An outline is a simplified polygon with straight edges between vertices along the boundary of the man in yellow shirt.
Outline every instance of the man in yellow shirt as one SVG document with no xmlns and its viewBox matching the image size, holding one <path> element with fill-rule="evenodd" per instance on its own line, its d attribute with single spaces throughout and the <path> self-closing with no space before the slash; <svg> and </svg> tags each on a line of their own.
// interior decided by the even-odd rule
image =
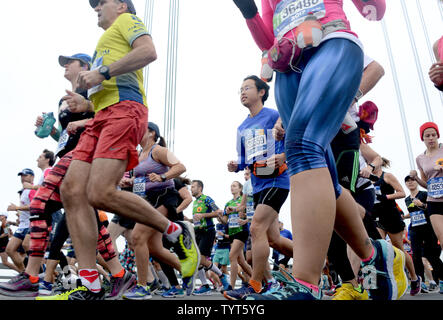
<svg viewBox="0 0 443 320">
<path fill-rule="evenodd" d="M 94 119 L 87 123 L 85 129 L 73 154 L 73 159 L 61 187 L 61 195 L 65 210 L 69 228 L 79 265 L 79 281 L 77 289 L 53 298 L 57 300 L 91 300 L 104 299 L 96 268 L 95 250 L 97 238 L 97 230 L 93 207 L 117 214 L 154 228 L 162 233 L 174 244 L 174 249 L 180 260 L 182 276 L 185 283 L 192 283 L 200 258 L 192 226 L 181 222 L 171 222 L 140 197 L 130 192 L 117 190 L 117 186 L 124 173 L 138 165 L 138 156 L 136 148 L 147 129 L 148 111 L 143 85 L 142 68 L 157 59 L 154 44 L 143 23 L 137 16 L 132 0 L 88 0 L 98 16 L 98 26 L 105 30 L 98 43 L 93 56 L 93 65 L 90 71 L 79 72 L 79 87 L 88 89 L 89 100 L 69 91 L 65 98 L 72 112 L 82 112 L 93 109 L 96 113 Z M 167 180 L 167 175 L 162 180 Z"/>
</svg>

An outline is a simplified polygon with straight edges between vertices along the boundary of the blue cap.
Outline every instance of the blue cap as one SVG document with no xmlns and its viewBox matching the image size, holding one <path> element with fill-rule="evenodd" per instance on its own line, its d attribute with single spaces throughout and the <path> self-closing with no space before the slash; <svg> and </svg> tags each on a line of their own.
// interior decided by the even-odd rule
<svg viewBox="0 0 443 320">
<path fill-rule="evenodd" d="M 120 2 L 128 4 L 127 5 L 129 13 L 136 15 L 136 11 L 134 6 L 131 0 L 119 0 Z M 95 8 L 98 4 L 100 0 L 89 0 L 89 2 L 92 8 Z"/>
<path fill-rule="evenodd" d="M 33 175 L 34 177 L 34 173 L 33 170 L 29 169 L 30 168 L 27 168 L 23 169 L 20 173 L 19 171 L 18 176 L 25 175 Z"/>
<path fill-rule="evenodd" d="M 91 63 L 91 59 L 92 60 L 90 56 L 86 54 L 82 53 L 78 53 L 71 56 L 64 56 L 60 55 L 59 58 L 59 64 L 63 67 L 71 60 L 78 60 L 89 65 L 90 67 Z"/>
<path fill-rule="evenodd" d="M 158 139 L 160 136 L 160 132 L 159 128 L 156 124 L 152 122 L 148 122 L 148 129 L 155 132 L 155 133 Z"/>
</svg>

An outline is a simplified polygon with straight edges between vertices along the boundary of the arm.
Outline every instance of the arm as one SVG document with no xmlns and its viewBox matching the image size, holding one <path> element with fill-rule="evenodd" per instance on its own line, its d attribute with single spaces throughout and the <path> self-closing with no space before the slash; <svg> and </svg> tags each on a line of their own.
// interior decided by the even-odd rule
<svg viewBox="0 0 443 320">
<path fill-rule="evenodd" d="M 390 184 L 394 189 L 395 190 L 394 194 L 385 195 L 388 200 L 392 200 L 404 198 L 406 195 L 401 185 L 395 176 L 390 173 L 385 173 L 385 176 L 384 176 L 386 183 Z"/>
<path fill-rule="evenodd" d="M 172 152 L 170 152 L 167 148 L 158 146 L 152 151 L 152 155 L 155 160 L 171 168 L 165 173 L 166 179 L 171 179 L 175 178 L 179 176 L 186 171 L 185 167 Z M 152 182 L 156 181 L 161 182 L 162 180 L 159 174 L 152 173 L 149 174 L 149 178 Z"/>
<path fill-rule="evenodd" d="M 181 212 L 185 210 L 192 202 L 192 196 L 187 187 L 182 187 L 178 192 L 180 196 L 183 200 L 182 202 L 176 209 L 177 212 Z"/>
<path fill-rule="evenodd" d="M 360 175 L 364 177 L 368 178 L 370 174 L 374 171 L 379 169 L 382 165 L 383 161 L 380 155 L 376 152 L 369 146 L 366 144 L 362 143 L 360 146 L 360 151 L 363 157 L 366 161 L 368 165 L 363 169 L 360 171 Z"/>
<path fill-rule="evenodd" d="M 374 60 L 367 66 L 363 72 L 363 73 L 359 89 L 362 92 L 363 96 L 369 92 L 378 82 L 384 75 L 385 73 L 384 69 L 378 62 Z"/>
</svg>

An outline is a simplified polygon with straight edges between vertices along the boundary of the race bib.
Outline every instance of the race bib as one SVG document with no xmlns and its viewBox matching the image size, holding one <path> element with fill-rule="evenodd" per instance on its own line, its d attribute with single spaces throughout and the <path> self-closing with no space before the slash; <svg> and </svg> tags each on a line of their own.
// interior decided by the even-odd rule
<svg viewBox="0 0 443 320">
<path fill-rule="evenodd" d="M 55 154 L 57 154 L 62 150 L 64 149 L 69 139 L 69 135 L 66 129 L 64 130 L 63 130 L 61 134 L 59 139 L 57 148 L 55 152 Z"/>
<path fill-rule="evenodd" d="M 412 227 L 413 227 L 425 224 L 427 223 L 425 215 L 423 211 L 421 210 L 419 211 L 412 212 L 410 213 L 411 217 L 411 221 Z"/>
<path fill-rule="evenodd" d="M 102 90 L 103 88 L 102 84 L 101 83 L 89 89 L 88 90 L 88 98 L 94 94 Z M 103 62 L 103 57 L 99 57 L 101 58 L 96 59 L 93 64 L 90 70 L 92 71 L 98 69 L 102 66 Z"/>
<path fill-rule="evenodd" d="M 229 215 L 229 223 L 228 225 L 230 229 L 238 228 L 240 227 L 239 220 L 239 215 L 234 213 L 234 214 Z"/>
<path fill-rule="evenodd" d="M 223 239 L 223 235 L 220 235 L 218 232 L 217 235 L 217 240 L 222 241 Z"/>
<path fill-rule="evenodd" d="M 375 195 L 381 195 L 381 193 L 380 186 L 374 186 L 375 190 Z M 380 203 L 380 202 L 376 197 L 374 203 L 375 204 Z"/>
<path fill-rule="evenodd" d="M 146 188 L 146 177 L 142 176 L 144 177 L 138 177 L 134 179 L 133 188 L 133 193 L 143 197 L 145 196 L 146 191 L 145 186 Z"/>
<path fill-rule="evenodd" d="M 267 140 L 266 133 L 264 129 L 249 129 L 251 130 L 246 130 L 245 135 L 245 145 L 246 159 L 248 163 L 251 163 L 254 157 L 263 156 L 267 151 Z"/>
<path fill-rule="evenodd" d="M 428 190 L 428 196 L 432 197 L 433 198 L 439 198 L 443 197 L 443 177 L 435 177 L 437 178 L 432 178 L 427 182 Z"/>
<path fill-rule="evenodd" d="M 273 17 L 273 28 L 275 37 L 279 40 L 289 31 L 295 28 L 304 21 L 309 14 L 313 14 L 318 19 L 322 18 L 326 15 L 326 11 L 324 3 L 324 0 L 283 0 L 277 4 Z"/>
<path fill-rule="evenodd" d="M 195 219 L 195 215 L 193 218 L 194 227 L 201 227 L 201 220 L 199 220 Z"/>
</svg>

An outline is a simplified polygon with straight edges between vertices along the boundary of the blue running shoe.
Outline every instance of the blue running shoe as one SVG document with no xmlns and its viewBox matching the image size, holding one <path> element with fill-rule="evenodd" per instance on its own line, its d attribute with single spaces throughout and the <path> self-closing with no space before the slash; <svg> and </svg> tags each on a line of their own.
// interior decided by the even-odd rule
<svg viewBox="0 0 443 320">
<path fill-rule="evenodd" d="M 186 291 L 186 295 L 189 296 L 193 294 L 195 287 L 195 274 L 190 277 L 184 278 L 182 278 L 183 283 L 182 284 L 183 289 Z"/>
<path fill-rule="evenodd" d="M 38 295 L 43 296 L 48 296 L 52 294 L 52 292 L 53 284 L 44 280 L 43 280 L 39 282 L 38 293 Z"/>
<path fill-rule="evenodd" d="M 439 293 L 442 294 L 443 294 L 443 280 L 440 280 L 439 283 L 439 289 L 440 289 Z"/>
<path fill-rule="evenodd" d="M 225 274 L 221 274 L 223 275 L 219 277 L 221 282 L 223 286 L 223 290 L 225 290 L 223 291 L 230 290 L 228 289 L 230 285 L 228 280 L 228 276 Z"/>
<path fill-rule="evenodd" d="M 129 300 L 147 300 L 152 298 L 152 296 L 150 292 L 149 287 L 146 289 L 142 286 L 138 284 L 137 285 L 133 287 L 122 295 L 123 298 Z"/>
<path fill-rule="evenodd" d="M 177 289 L 174 285 L 169 291 L 165 292 L 162 296 L 164 298 L 182 298 L 186 295 L 185 294 L 183 289 Z"/>
<path fill-rule="evenodd" d="M 245 298 L 247 296 L 251 294 L 256 294 L 255 290 L 251 287 L 253 286 L 247 285 L 249 286 L 243 286 L 237 289 L 226 291 L 223 292 L 224 297 L 229 300 L 241 300 Z"/>
<path fill-rule="evenodd" d="M 207 283 L 206 285 L 202 285 L 198 290 L 193 293 L 193 294 L 198 296 L 199 295 L 212 295 L 212 291 L 209 285 Z"/>
<path fill-rule="evenodd" d="M 271 294 L 279 290 L 280 290 L 280 284 L 278 281 L 274 280 L 273 282 L 268 282 L 262 291 L 261 294 L 266 295 Z"/>
<path fill-rule="evenodd" d="M 384 240 L 377 240 L 375 241 L 371 239 L 372 244 L 374 248 L 374 254 L 372 258 L 369 262 L 361 262 L 362 269 L 361 269 L 363 277 L 363 288 L 369 291 L 369 296 L 374 300 L 397 300 L 397 284 L 393 269 L 395 253 L 391 244 Z"/>
<path fill-rule="evenodd" d="M 244 300 L 321 300 L 322 296 L 321 289 L 317 293 L 300 283 L 296 281 L 291 281 L 285 280 L 283 286 L 271 293 L 267 294 L 256 294 L 256 293 L 248 295 Z"/>
</svg>

